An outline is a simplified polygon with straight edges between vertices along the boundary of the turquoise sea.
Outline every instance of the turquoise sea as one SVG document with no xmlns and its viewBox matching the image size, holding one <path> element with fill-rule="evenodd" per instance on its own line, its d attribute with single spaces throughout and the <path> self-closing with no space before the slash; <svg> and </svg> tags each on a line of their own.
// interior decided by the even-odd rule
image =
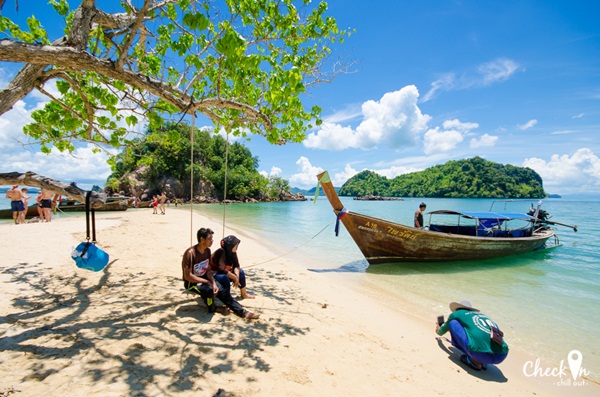
<svg viewBox="0 0 600 397">
<path fill-rule="evenodd" d="M 352 282 L 354 287 L 371 292 L 391 306 L 414 307 L 420 312 L 413 314 L 434 321 L 438 314 L 449 315 L 448 302 L 467 299 L 501 325 L 508 342 L 558 366 L 572 350 L 579 350 L 583 357 L 582 367 L 591 372 L 589 377 L 600 382 L 600 345 L 596 325 L 600 318 L 600 225 L 596 220 L 600 211 L 600 199 L 545 199 L 541 207 L 551 214 L 554 221 L 578 226 L 578 232 L 558 225 L 556 231 L 563 246 L 547 251 L 491 260 L 446 263 L 386 264 L 369 266 L 342 225 L 338 237 L 334 235 L 335 217 L 326 198 L 320 197 L 314 205 L 311 198 L 305 202 L 265 203 L 217 205 L 213 204 L 195 205 L 193 209 L 221 224 L 225 218 L 226 234 L 235 234 L 231 227 L 279 248 L 275 255 L 287 256 L 315 272 L 327 272 L 342 283 Z M 348 210 L 411 225 L 414 212 L 421 200 L 427 203 L 427 210 L 450 209 L 489 210 L 492 199 L 407 199 L 403 201 L 357 201 L 342 196 L 342 201 Z M 539 200 L 516 200 L 506 209 L 524 212 Z M 263 267 L 277 266 L 277 260 L 259 264 Z M 0 208 L 7 208 L 9 203 L 0 201 Z M 239 253 L 243 261 L 243 238 Z M 222 237 L 222 230 L 216 230 L 216 237 Z M 255 264 L 241 263 L 248 267 Z"/>
</svg>

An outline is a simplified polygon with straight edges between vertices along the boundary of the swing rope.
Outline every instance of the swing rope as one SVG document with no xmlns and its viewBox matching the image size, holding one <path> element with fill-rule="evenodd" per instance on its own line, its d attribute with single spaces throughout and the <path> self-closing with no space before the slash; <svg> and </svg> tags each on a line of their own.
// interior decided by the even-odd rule
<svg viewBox="0 0 600 397">
<path fill-rule="evenodd" d="M 192 122 L 190 132 L 190 148 L 191 146 L 190 153 L 190 246 L 194 245 L 193 240 L 193 202 L 194 170 L 194 140 L 195 118 L 196 120 L 195 109 L 192 114 Z"/>
<path fill-rule="evenodd" d="M 226 237 L 225 236 L 225 223 L 226 219 L 227 193 L 227 182 L 228 164 L 228 160 L 229 138 L 229 129 L 227 129 L 226 149 L 225 158 L 224 186 L 223 207 L 222 235 L 222 238 Z"/>
<path fill-rule="evenodd" d="M 191 147 L 190 152 L 190 246 L 194 246 L 193 237 L 193 216 L 194 170 L 194 156 L 193 152 L 194 146 L 194 135 L 196 116 L 195 111 L 192 112 L 192 122 L 190 130 L 190 143 Z M 223 205 L 223 218 L 222 222 L 223 238 L 225 237 L 227 194 L 228 155 L 229 145 L 229 129 L 227 129 L 226 147 L 225 156 L 224 184 Z M 247 268 L 256 266 L 270 262 L 283 257 L 304 246 L 314 239 L 332 224 L 328 223 L 317 233 L 309 239 L 281 255 L 275 257 L 262 262 L 244 266 Z M 192 103 L 190 103 L 191 108 Z"/>
</svg>

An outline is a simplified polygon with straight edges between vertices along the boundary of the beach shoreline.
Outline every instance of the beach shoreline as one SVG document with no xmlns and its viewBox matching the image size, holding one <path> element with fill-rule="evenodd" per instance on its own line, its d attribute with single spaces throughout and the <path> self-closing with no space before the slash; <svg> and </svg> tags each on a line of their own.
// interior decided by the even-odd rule
<svg viewBox="0 0 600 397">
<path fill-rule="evenodd" d="M 223 388 L 226 396 L 255 396 L 272 395 L 305 396 L 323 394 L 331 396 L 432 395 L 489 393 L 502 396 L 559 395 L 599 395 L 600 385 L 585 379 L 586 385 L 565 384 L 572 377 L 525 376 L 524 365 L 533 372 L 537 358 L 513 345 L 506 361 L 485 371 L 473 372 L 464 367 L 445 336 L 438 338 L 434 332 L 434 320 L 410 306 L 410 301 L 389 303 L 372 285 L 364 286 L 358 273 L 321 273 L 309 271 L 281 249 L 251 233 L 228 224 L 225 234 L 236 234 L 242 241 L 238 255 L 249 276 L 249 289 L 258 299 L 240 302 L 262 317 L 253 323 L 233 316 L 209 315 L 198 297 L 183 292 L 180 265 L 182 252 L 194 241 L 198 227 L 211 227 L 215 232 L 215 250 L 223 233 L 220 222 L 184 208 L 168 208 L 165 215 L 154 216 L 148 209 L 96 214 L 98 245 L 110 254 L 109 266 L 98 274 L 77 268 L 70 256 L 72 249 L 85 238 L 85 215 L 61 218 L 48 224 L 0 225 L 1 248 L 2 318 L 0 325 L 0 393 L 12 389 L 17 396 L 38 394 L 72 396 L 84 394 L 161 396 L 166 395 L 212 395 Z M 556 365 L 540 362 L 537 368 L 553 370 Z"/>
</svg>

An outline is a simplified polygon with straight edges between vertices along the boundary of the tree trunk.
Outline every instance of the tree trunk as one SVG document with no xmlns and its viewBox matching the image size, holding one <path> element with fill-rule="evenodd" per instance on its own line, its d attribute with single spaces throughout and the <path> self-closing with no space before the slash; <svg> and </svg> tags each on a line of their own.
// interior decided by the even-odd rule
<svg viewBox="0 0 600 397">
<path fill-rule="evenodd" d="M 25 186 L 42 188 L 78 201 L 84 203 L 86 202 L 87 191 L 77 187 L 75 183 L 67 184 L 29 171 L 25 173 L 14 172 L 4 173 L 0 173 L 0 185 L 12 185 L 16 184 Z M 92 207 L 97 208 L 101 207 L 106 201 L 106 194 L 93 191 L 90 198 Z"/>
</svg>

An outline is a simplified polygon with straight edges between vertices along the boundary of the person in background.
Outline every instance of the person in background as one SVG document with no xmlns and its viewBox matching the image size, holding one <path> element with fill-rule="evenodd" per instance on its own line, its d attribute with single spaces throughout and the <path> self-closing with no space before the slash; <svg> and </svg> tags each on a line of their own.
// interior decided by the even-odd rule
<svg viewBox="0 0 600 397">
<path fill-rule="evenodd" d="M 24 209 L 24 210 L 20 212 L 20 223 L 26 223 L 26 217 L 28 209 L 28 201 L 31 196 L 27 196 L 28 189 L 24 187 L 24 188 L 21 189 L 22 194 L 22 198 Z"/>
<path fill-rule="evenodd" d="M 414 215 L 414 227 L 421 229 L 423 229 L 424 225 L 423 220 L 423 213 L 426 209 L 426 205 L 423 201 L 419 206 Z"/>
<path fill-rule="evenodd" d="M 41 222 L 44 222 L 44 215 L 43 210 L 41 204 L 41 197 L 42 191 L 40 190 L 39 189 L 36 198 L 38 215 L 40 219 Z"/>
<path fill-rule="evenodd" d="M 254 299 L 255 297 L 247 293 L 246 288 L 246 277 L 245 272 L 241 269 L 237 254 L 240 241 L 236 236 L 230 235 L 222 239 L 220 243 L 221 247 L 213 253 L 212 258 L 215 273 L 214 277 L 223 285 L 233 283 L 236 287 L 240 288 L 241 299 Z"/>
<path fill-rule="evenodd" d="M 166 210 L 165 209 L 165 203 L 167 199 L 167 198 L 164 192 L 161 192 L 161 195 L 157 198 L 159 201 L 159 206 L 161 213 L 161 214 L 165 215 Z"/>
<path fill-rule="evenodd" d="M 11 199 L 11 204 L 12 216 L 15 224 L 20 224 L 21 214 L 24 210 L 22 191 L 18 189 L 18 185 L 13 185 L 12 189 L 7 191 L 5 197 Z"/>
<path fill-rule="evenodd" d="M 153 195 L 151 204 L 153 208 L 153 214 L 157 214 L 158 204 L 158 200 L 156 195 Z"/>
<path fill-rule="evenodd" d="M 211 252 L 210 248 L 213 242 L 213 236 L 214 232 L 208 228 L 200 228 L 197 233 L 197 244 L 189 248 L 184 252 L 182 260 L 182 275 L 184 283 L 184 287 L 189 291 L 194 292 L 200 295 L 207 306 L 210 313 L 218 312 L 224 314 L 227 312 L 227 308 L 219 308 L 214 301 L 215 296 L 221 300 L 234 314 L 245 319 L 258 319 L 260 315 L 250 312 L 242 307 L 231 295 L 228 288 L 223 288 L 221 284 L 213 277 L 211 269 Z"/>
<path fill-rule="evenodd" d="M 449 331 L 451 335 L 451 341 L 453 346 L 463 353 L 460 357 L 461 361 L 476 371 L 485 370 L 488 364 L 498 364 L 504 361 L 507 356 L 509 349 L 497 324 L 477 309 L 472 307 L 470 301 L 461 301 L 460 303 L 452 302 L 449 306 L 452 313 L 447 320 L 440 325 L 436 323 L 436 333 L 441 336 Z"/>
<path fill-rule="evenodd" d="M 44 221 L 47 222 L 51 222 L 52 212 L 51 210 L 52 206 L 52 198 L 54 194 L 53 192 L 45 188 L 40 191 L 42 191 L 41 198 L 41 205 L 44 217 Z"/>
</svg>

